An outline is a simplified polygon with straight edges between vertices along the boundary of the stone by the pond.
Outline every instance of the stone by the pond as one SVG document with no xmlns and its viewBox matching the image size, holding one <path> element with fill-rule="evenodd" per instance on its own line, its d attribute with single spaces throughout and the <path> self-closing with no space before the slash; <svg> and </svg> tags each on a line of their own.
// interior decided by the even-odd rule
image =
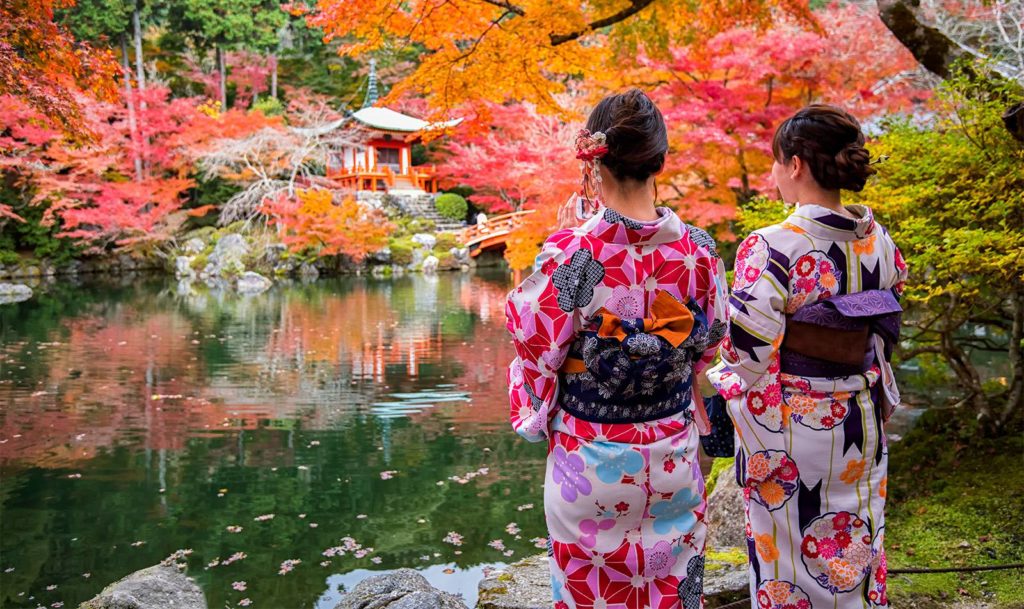
<svg viewBox="0 0 1024 609">
<path fill-rule="evenodd" d="M 29 286 L 22 284 L 4 283 L 0 283 L 0 304 L 5 304 L 21 302 L 27 300 L 32 297 L 33 291 Z"/>
<path fill-rule="evenodd" d="M 239 293 L 248 294 L 257 294 L 267 290 L 271 287 L 272 281 L 257 273 L 249 271 L 242 274 L 239 278 L 236 285 L 236 289 Z"/>
<path fill-rule="evenodd" d="M 205 248 L 205 243 L 201 239 L 194 237 L 186 241 L 183 247 L 184 252 L 194 255 L 202 252 Z"/>
<path fill-rule="evenodd" d="M 745 530 L 745 518 L 742 492 L 735 480 L 735 466 L 722 470 L 719 475 L 714 489 L 708 498 L 707 519 L 708 530 L 707 543 L 709 547 L 745 547 L 746 543 Z"/>
<path fill-rule="evenodd" d="M 320 272 L 316 266 L 308 263 L 303 263 L 299 269 L 299 277 L 305 280 L 314 280 L 318 278 L 320 274 Z"/>
<path fill-rule="evenodd" d="M 199 586 L 173 566 L 157 565 L 131 574 L 105 588 L 94 598 L 81 604 L 78 609 L 207 609 L 207 603 Z"/>
<path fill-rule="evenodd" d="M 437 240 L 435 236 L 427 233 L 420 233 L 413 235 L 412 240 L 415 243 L 426 249 L 431 250 L 435 247 Z"/>
<path fill-rule="evenodd" d="M 371 577 L 361 582 L 350 592 L 344 595 L 341 601 L 334 609 L 466 609 L 466 606 L 459 597 L 433 588 L 422 575 L 411 569 L 399 569 L 388 573 Z"/>
<path fill-rule="evenodd" d="M 476 609 L 549 609 L 552 601 L 551 579 L 547 555 L 539 555 L 524 559 L 501 570 L 493 572 L 479 583 L 479 596 Z M 708 609 L 716 607 L 741 599 L 748 594 L 748 578 L 746 562 L 742 554 L 734 552 L 712 552 L 707 557 L 704 579 L 704 593 Z"/>
<path fill-rule="evenodd" d="M 430 255 L 425 258 L 422 264 L 422 271 L 426 273 L 435 273 L 438 269 L 439 264 L 439 260 L 435 255 Z"/>
<path fill-rule="evenodd" d="M 196 274 L 192 268 L 192 258 L 187 256 L 178 256 L 175 260 L 175 272 L 178 279 L 189 277 L 192 277 Z"/>
</svg>

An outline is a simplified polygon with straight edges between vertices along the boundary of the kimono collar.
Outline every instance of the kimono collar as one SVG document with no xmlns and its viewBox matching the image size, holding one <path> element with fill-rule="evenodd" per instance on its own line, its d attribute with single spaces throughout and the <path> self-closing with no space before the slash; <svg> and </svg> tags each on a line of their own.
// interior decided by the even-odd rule
<svg viewBox="0 0 1024 609">
<path fill-rule="evenodd" d="M 836 241 L 854 241 L 866 238 L 874 233 L 876 226 L 871 209 L 862 205 L 849 205 L 844 208 L 857 217 L 851 218 L 837 213 L 822 206 L 811 204 L 802 204 L 787 218 L 786 222 L 804 229 L 813 236 Z"/>
<path fill-rule="evenodd" d="M 679 240 L 685 233 L 685 226 L 673 211 L 665 207 L 656 208 L 658 219 L 650 221 L 640 221 L 628 218 L 613 210 L 602 206 L 595 215 L 583 225 L 582 229 L 606 242 L 627 245 L 652 245 L 668 243 Z"/>
</svg>

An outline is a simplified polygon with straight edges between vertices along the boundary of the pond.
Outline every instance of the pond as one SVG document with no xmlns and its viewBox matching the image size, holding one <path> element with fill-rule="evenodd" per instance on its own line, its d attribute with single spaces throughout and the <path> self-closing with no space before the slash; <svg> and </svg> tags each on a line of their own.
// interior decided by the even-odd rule
<svg viewBox="0 0 1024 609">
<path fill-rule="evenodd" d="M 462 594 L 472 607 L 483 571 L 540 551 L 535 545 L 545 533 L 541 500 L 544 447 L 517 440 L 508 425 L 503 371 L 512 355 L 502 313 L 510 279 L 501 271 L 490 274 L 450 274 L 381 280 L 354 277 L 277 287 L 259 297 L 183 292 L 163 278 L 134 277 L 111 285 L 57 285 L 26 302 L 0 309 L 0 607 L 77 606 L 123 575 L 158 562 L 180 549 L 191 549 L 189 573 L 201 583 L 211 607 L 234 606 L 247 597 L 254 607 L 333 609 L 342 591 L 369 575 L 400 567 L 418 568 L 437 587 Z M 302 561 L 282 575 L 283 562 Z"/>
</svg>

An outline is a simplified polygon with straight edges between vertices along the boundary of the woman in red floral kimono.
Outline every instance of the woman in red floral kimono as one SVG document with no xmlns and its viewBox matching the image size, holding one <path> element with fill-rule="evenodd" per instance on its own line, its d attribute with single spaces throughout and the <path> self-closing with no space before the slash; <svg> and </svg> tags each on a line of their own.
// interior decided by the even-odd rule
<svg viewBox="0 0 1024 609">
<path fill-rule="evenodd" d="M 743 241 L 738 251 L 730 307 L 731 329 L 721 350 L 722 362 L 707 375 L 726 399 L 737 431 L 737 477 L 745 492 L 752 606 L 761 609 L 859 609 L 887 607 L 885 554 L 883 548 L 887 468 L 887 453 L 883 424 L 900 400 L 888 359 L 899 332 L 900 298 L 907 270 L 898 248 L 865 206 L 840 204 L 840 190 L 860 191 L 873 171 L 858 122 L 846 112 L 830 106 L 812 105 L 782 123 L 775 134 L 773 175 L 784 200 L 797 208 L 784 222 L 754 232 Z"/>
<path fill-rule="evenodd" d="M 508 372 L 512 425 L 524 438 L 548 443 L 544 502 L 549 534 L 554 605 L 557 609 L 624 608 L 697 609 L 702 607 L 706 496 L 698 461 L 698 434 L 694 426 L 693 379 L 710 361 L 726 331 L 724 270 L 713 240 L 701 229 L 686 225 L 669 209 L 655 206 L 654 176 L 662 169 L 668 147 L 665 125 L 658 109 L 642 91 L 634 90 L 606 98 L 595 108 L 577 142 L 578 155 L 601 203 L 581 226 L 557 232 L 546 241 L 536 263 L 536 271 L 508 296 L 507 316 L 517 355 Z"/>
</svg>

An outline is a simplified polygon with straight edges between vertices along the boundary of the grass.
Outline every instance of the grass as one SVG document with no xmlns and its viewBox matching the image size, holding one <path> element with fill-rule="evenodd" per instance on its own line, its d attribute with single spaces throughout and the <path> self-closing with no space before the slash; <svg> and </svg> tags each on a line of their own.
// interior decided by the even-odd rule
<svg viewBox="0 0 1024 609">
<path fill-rule="evenodd" d="M 993 565 L 1024 562 L 1024 469 L 1022 465 L 1024 437 L 1017 428 L 998 438 L 985 438 L 971 421 L 959 418 L 949 410 L 932 410 L 925 414 L 917 426 L 905 439 L 890 446 L 886 544 L 889 569 L 914 567 L 931 568 Z M 911 606 L 922 609 L 949 607 L 957 600 L 972 606 L 984 603 L 995 609 L 1024 608 L 1024 572 L 1018 570 L 967 573 L 890 575 L 889 592 L 893 607 Z"/>
</svg>

